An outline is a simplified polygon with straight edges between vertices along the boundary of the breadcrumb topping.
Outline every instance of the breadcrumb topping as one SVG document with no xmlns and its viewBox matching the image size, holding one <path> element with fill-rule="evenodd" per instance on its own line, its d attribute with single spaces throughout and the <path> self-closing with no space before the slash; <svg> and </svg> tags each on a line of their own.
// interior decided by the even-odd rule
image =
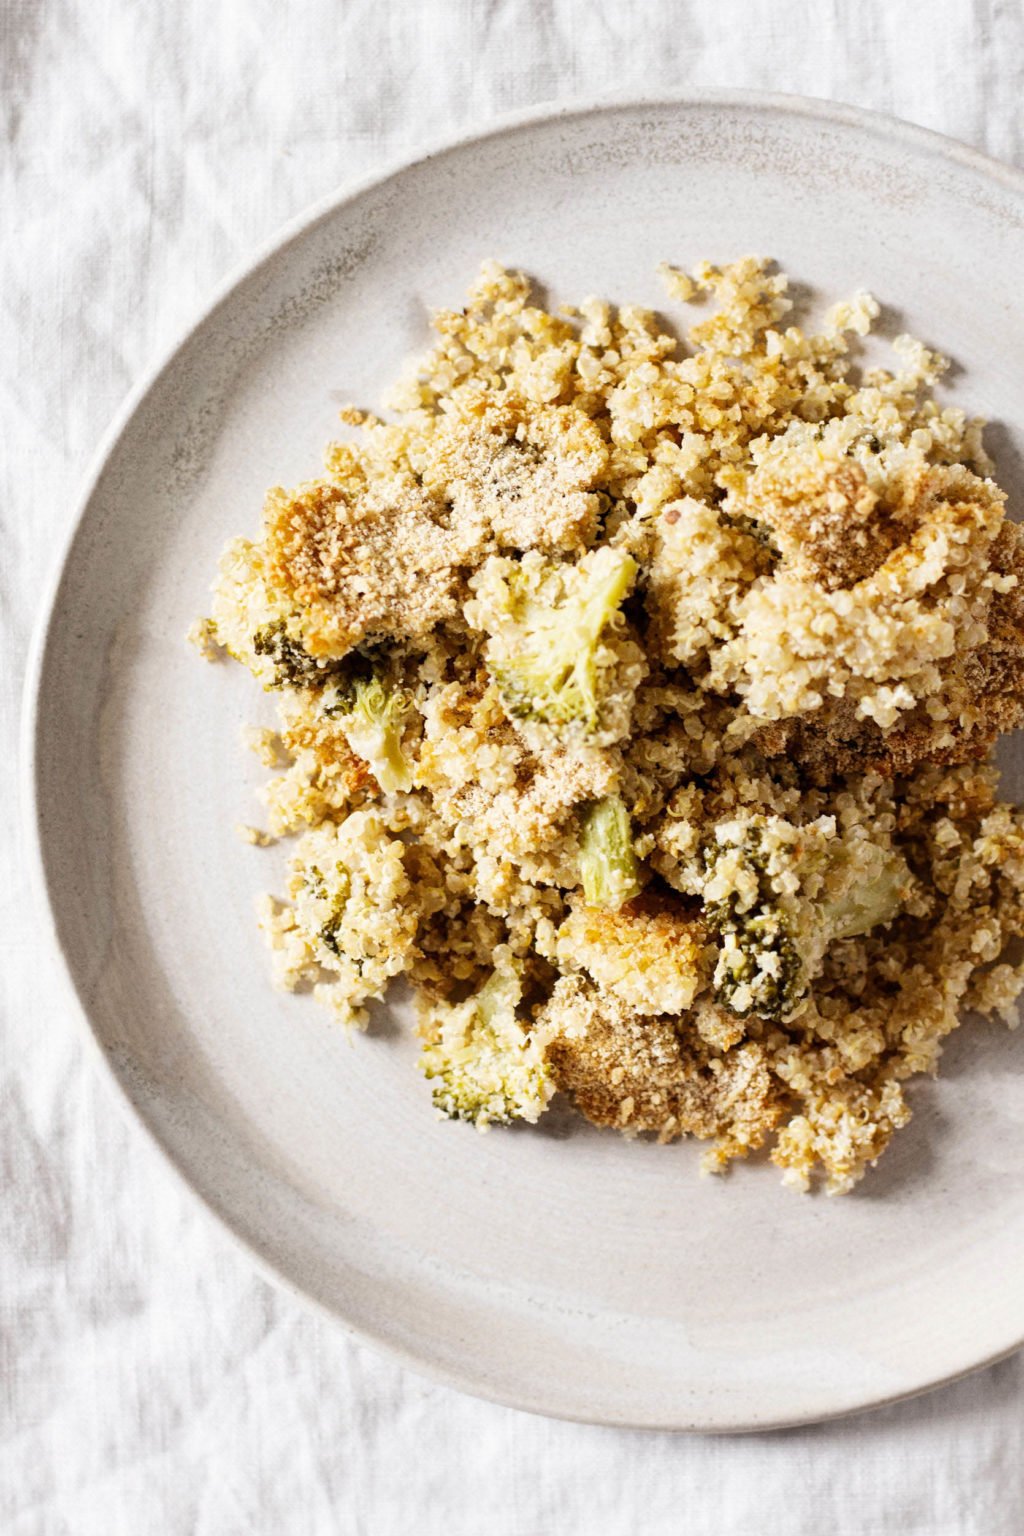
<svg viewBox="0 0 1024 1536">
<path fill-rule="evenodd" d="M 425 478 L 451 502 L 456 520 L 470 526 L 482 521 L 500 549 L 572 552 L 587 547 L 595 534 L 601 499 L 596 492 L 607 465 L 607 449 L 599 428 L 584 412 L 570 405 L 537 405 L 506 395 L 499 404 L 472 401 L 476 409 L 445 417 L 433 444 Z"/>
</svg>

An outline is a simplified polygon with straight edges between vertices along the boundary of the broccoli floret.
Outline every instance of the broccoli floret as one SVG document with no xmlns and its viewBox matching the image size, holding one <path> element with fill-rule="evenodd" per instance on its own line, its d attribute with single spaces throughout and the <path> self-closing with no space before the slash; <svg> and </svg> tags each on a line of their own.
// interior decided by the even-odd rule
<svg viewBox="0 0 1024 1536">
<path fill-rule="evenodd" d="M 379 671 L 371 670 L 367 676 L 350 676 L 324 699 L 324 713 L 337 722 L 351 749 L 369 765 L 382 790 L 386 792 L 410 790 L 413 782 L 411 767 L 403 751 L 402 736 L 413 703 L 405 690 L 393 686 L 383 679 Z"/>
<path fill-rule="evenodd" d="M 753 815 L 719 826 L 715 845 L 706 850 L 705 917 L 721 940 L 714 981 L 717 1002 L 742 1016 L 750 1014 L 783 1021 L 798 1013 L 829 946 L 840 940 L 861 935 L 894 919 L 906 903 L 911 881 L 907 864 L 899 853 L 861 840 L 817 837 L 825 823 L 800 830 L 776 818 Z"/>
<path fill-rule="evenodd" d="M 266 686 L 277 689 L 287 687 L 307 689 L 321 686 L 338 675 L 340 665 L 337 661 L 312 657 L 299 643 L 288 636 L 284 621 L 279 620 L 259 628 L 252 637 L 252 647 L 257 656 L 269 658 L 274 670 L 272 681 Z"/>
<path fill-rule="evenodd" d="M 542 1042 L 522 1028 L 516 1013 L 523 992 L 519 971 L 510 957 L 497 955 L 498 965 L 482 988 L 466 1001 L 454 1005 L 434 1003 L 426 1011 L 418 1030 L 426 1041 L 418 1065 L 432 1084 L 433 1105 L 447 1117 L 472 1122 L 482 1131 L 491 1123 L 507 1124 L 518 1118 L 534 1123 L 546 1108 L 554 1090 Z"/>
<path fill-rule="evenodd" d="M 766 1018 L 785 1019 L 795 1012 L 806 995 L 807 981 L 803 962 L 791 935 L 788 922 L 780 907 L 766 899 L 749 911 L 737 911 L 735 901 L 727 900 L 705 908 L 710 926 L 720 935 L 721 945 L 714 977 L 715 1001 L 742 1017 L 753 1013 Z"/>
<path fill-rule="evenodd" d="M 606 546 L 590 553 L 575 565 L 559 564 L 532 553 L 518 563 L 499 561 L 476 590 L 487 588 L 486 598 L 477 601 L 483 624 L 492 633 L 487 659 L 507 713 L 515 719 L 558 728 L 574 726 L 591 735 L 598 730 L 602 709 L 601 673 L 613 669 L 619 658 L 612 648 L 602 648 L 602 637 L 631 587 L 638 567 L 626 551 Z"/>
<path fill-rule="evenodd" d="M 310 865 L 305 875 L 305 884 L 309 894 L 316 902 L 330 906 L 330 915 L 317 931 L 318 942 L 336 958 L 341 958 L 342 952 L 339 936 L 343 921 L 344 908 L 351 890 L 351 881 L 349 873 L 342 864 L 336 864 L 332 873 L 332 890 L 328 893 L 326 881 L 320 867 Z"/>
<path fill-rule="evenodd" d="M 638 865 L 633 846 L 629 813 L 620 798 L 612 795 L 593 803 L 583 815 L 580 845 L 580 868 L 585 900 L 589 906 L 617 909 L 639 892 Z"/>
<path fill-rule="evenodd" d="M 289 865 L 288 904 L 268 897 L 261 906 L 270 942 L 278 957 L 277 973 L 286 988 L 307 983 L 347 1027 L 364 1028 L 369 1019 L 364 1005 L 369 999 L 381 997 L 390 979 L 409 967 L 412 960 L 421 910 L 405 864 L 406 846 L 377 811 L 367 808 L 353 811 L 339 822 L 325 821 L 300 837 Z"/>
</svg>

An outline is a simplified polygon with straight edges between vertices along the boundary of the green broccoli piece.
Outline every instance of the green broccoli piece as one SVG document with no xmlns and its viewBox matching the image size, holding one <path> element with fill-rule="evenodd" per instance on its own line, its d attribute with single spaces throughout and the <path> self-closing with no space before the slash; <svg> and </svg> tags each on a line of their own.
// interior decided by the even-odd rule
<svg viewBox="0 0 1024 1536">
<path fill-rule="evenodd" d="M 808 985 L 804 964 L 794 941 L 785 915 L 780 908 L 769 900 L 762 900 L 753 910 L 739 911 L 734 901 L 725 901 L 707 906 L 705 913 L 710 925 L 719 935 L 721 944 L 714 979 L 715 1001 L 742 1017 L 752 1014 L 767 1018 L 782 1020 L 792 1016 L 806 996 Z"/>
<path fill-rule="evenodd" d="M 714 979 L 716 1000 L 735 1013 L 785 1021 L 798 1012 L 830 946 L 841 939 L 858 936 L 895 919 L 905 904 L 911 881 L 907 864 L 898 852 L 840 838 L 818 847 L 814 854 L 802 850 L 801 839 L 779 838 L 766 817 L 755 815 L 719 827 L 717 844 L 706 850 L 705 917 L 721 941 Z M 818 896 L 809 897 L 800 886 L 813 869 Z M 813 829 L 805 829 L 807 843 L 814 846 Z"/>
<path fill-rule="evenodd" d="M 433 1003 L 426 1011 L 419 1028 L 426 1041 L 418 1065 L 432 1084 L 433 1105 L 447 1117 L 471 1122 L 482 1130 L 492 1123 L 507 1124 L 518 1118 L 534 1123 L 546 1108 L 554 1090 L 542 1043 L 521 1026 L 516 1011 L 522 997 L 522 981 L 514 961 L 498 957 L 500 963 L 477 994 L 458 1004 Z"/>
<path fill-rule="evenodd" d="M 639 892 L 638 863 L 634 852 L 629 814 L 620 798 L 612 795 L 593 803 L 583 815 L 580 845 L 580 869 L 586 904 L 592 906 L 616 910 Z"/>
<path fill-rule="evenodd" d="M 252 637 L 253 650 L 257 656 L 269 658 L 274 670 L 273 678 L 268 686 L 277 689 L 288 687 L 307 689 L 320 687 L 334 678 L 343 664 L 335 660 L 315 658 L 308 653 L 299 642 L 288 636 L 284 621 L 280 620 L 260 627 Z"/>
<path fill-rule="evenodd" d="M 492 643 L 490 666 L 507 712 L 513 717 L 559 727 L 578 722 L 588 733 L 597 730 L 600 711 L 599 664 L 597 655 L 603 631 L 617 613 L 634 580 L 637 564 L 626 551 L 604 546 L 573 567 L 536 559 L 523 562 L 509 574 L 505 586 L 505 621 L 498 643 Z"/>
<path fill-rule="evenodd" d="M 330 904 L 331 908 L 330 917 L 317 929 L 317 938 L 324 949 L 337 958 L 341 957 L 339 934 L 342 925 L 345 905 L 351 890 L 350 875 L 343 865 L 336 864 L 332 878 L 332 890 L 328 894 L 326 881 L 320 868 L 312 865 L 306 874 L 305 887 L 315 902 Z"/>
<path fill-rule="evenodd" d="M 383 679 L 378 671 L 371 670 L 367 676 L 350 677 L 325 699 L 324 713 L 337 721 L 351 749 L 369 765 L 382 790 L 386 792 L 410 790 L 413 783 L 412 770 L 402 748 L 403 730 L 412 708 L 412 700 L 406 691 L 391 685 Z"/>
</svg>

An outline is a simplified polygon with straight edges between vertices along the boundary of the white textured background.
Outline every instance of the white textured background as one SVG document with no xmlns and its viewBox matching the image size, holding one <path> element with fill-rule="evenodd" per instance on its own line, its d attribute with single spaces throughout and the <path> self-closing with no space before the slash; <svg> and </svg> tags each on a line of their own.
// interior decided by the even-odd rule
<svg viewBox="0 0 1024 1536">
<path fill-rule="evenodd" d="M 921 1400 L 834 1426 L 741 1439 L 634 1434 L 546 1422 L 435 1388 L 355 1345 L 258 1280 L 121 1118 L 110 1091 L 95 1077 L 35 940 L 25 881 L 13 856 L 0 885 L 0 1524 L 4 1536 L 236 1536 L 407 1536 L 665 1536 L 1017 1536 L 1024 1531 L 1024 1360 L 1020 1357 Z M 0 0 L 0 109 L 3 119 L 0 318 L 0 823 L 11 851 L 19 840 L 14 754 L 22 667 L 46 575 L 86 460 L 123 395 L 233 265 L 312 199 L 431 140 L 521 105 L 608 91 L 733 85 L 795 91 L 889 110 L 1024 165 L 1024 18 L 1019 0 L 334 0 Z"/>
</svg>

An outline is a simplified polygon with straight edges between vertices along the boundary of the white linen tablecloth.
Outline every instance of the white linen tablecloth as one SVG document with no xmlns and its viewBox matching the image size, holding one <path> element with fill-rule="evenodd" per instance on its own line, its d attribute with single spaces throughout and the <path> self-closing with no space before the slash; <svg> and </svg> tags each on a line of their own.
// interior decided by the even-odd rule
<svg viewBox="0 0 1024 1536">
<path fill-rule="evenodd" d="M 512 107 L 610 91 L 739 86 L 800 92 L 888 110 L 1024 165 L 1024 17 L 1018 0 L 400 0 L 0 0 L 0 105 L 4 125 L 0 381 L 3 450 L 0 454 L 0 717 L 5 731 L 0 814 L 8 848 L 0 924 L 0 1529 L 8 1536 L 233 1536 L 237 1533 L 367 1536 L 635 1536 L 901 1536 L 1018 1536 L 1024 1529 L 1024 1360 L 1020 1357 L 914 1402 L 835 1425 L 742 1439 L 618 1432 L 546 1421 L 472 1400 L 400 1370 L 260 1281 L 128 1125 L 86 1057 L 68 1007 L 47 972 L 20 863 L 15 742 L 24 656 L 48 571 L 86 461 L 125 392 L 230 269 L 283 221 L 343 182 Z"/>
</svg>

